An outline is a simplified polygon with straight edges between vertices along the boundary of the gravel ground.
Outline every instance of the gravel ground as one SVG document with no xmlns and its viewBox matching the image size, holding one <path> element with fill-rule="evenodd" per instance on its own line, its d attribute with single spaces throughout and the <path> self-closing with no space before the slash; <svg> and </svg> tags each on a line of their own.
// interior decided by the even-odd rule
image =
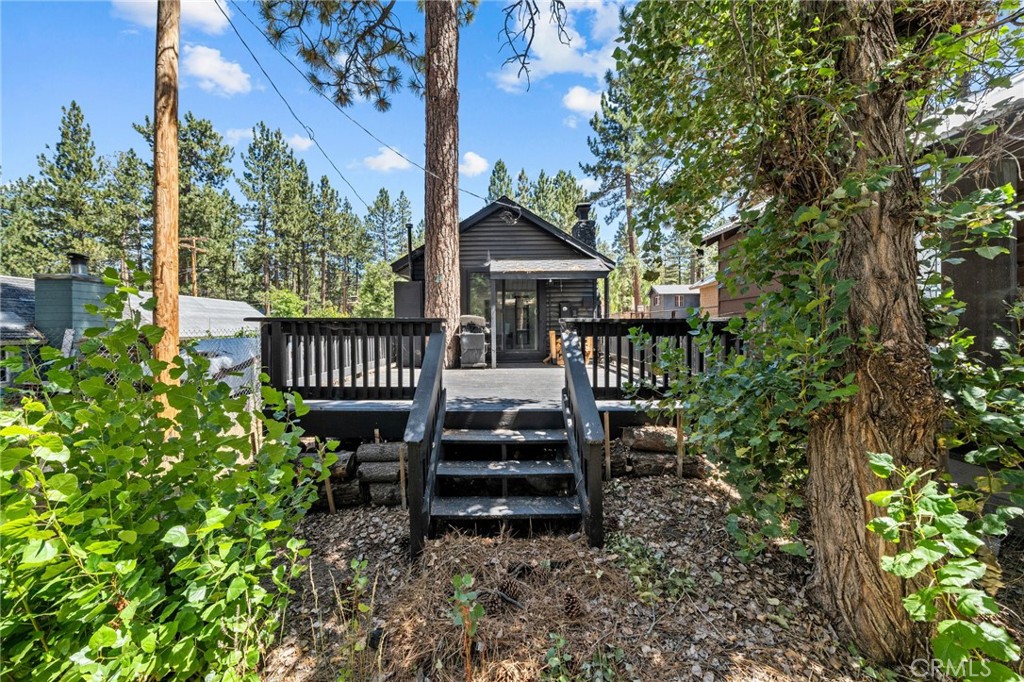
<svg viewBox="0 0 1024 682">
<path fill-rule="evenodd" d="M 475 680 L 537 680 L 552 631 L 565 635 L 576 667 L 599 651 L 618 651 L 617 680 L 691 680 L 841 681 L 870 679 L 805 593 L 809 564 L 775 550 L 746 565 L 736 560 L 724 527 L 733 491 L 716 481 L 659 478 L 617 479 L 606 486 L 605 510 L 608 539 L 625 533 L 665 559 L 662 563 L 686 575 L 689 588 L 677 599 L 662 599 L 653 606 L 638 596 L 622 558 L 609 549 L 591 550 L 582 539 L 565 537 L 487 538 L 451 535 L 430 542 L 421 561 L 408 563 L 407 513 L 393 508 L 363 508 L 307 517 L 299 531 L 311 547 L 310 569 L 299 581 L 280 642 L 266 656 L 265 681 L 339 680 L 340 670 L 354 669 L 351 680 L 463 680 L 459 632 L 447 612 L 452 573 L 465 570 L 476 576 L 484 598 L 516 568 L 529 563 L 536 575 L 548 570 L 545 585 L 557 585 L 563 596 L 570 581 L 581 603 L 582 614 L 566 615 L 550 587 L 536 586 L 523 577 L 516 596 L 523 609 L 492 603 L 479 628 Z M 357 606 L 350 597 L 352 557 L 366 559 L 369 581 Z"/>
</svg>

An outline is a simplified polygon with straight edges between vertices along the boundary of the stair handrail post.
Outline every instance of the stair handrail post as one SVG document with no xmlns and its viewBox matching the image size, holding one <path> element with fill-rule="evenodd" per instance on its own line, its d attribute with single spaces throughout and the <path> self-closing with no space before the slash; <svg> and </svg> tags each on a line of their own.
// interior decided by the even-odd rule
<svg viewBox="0 0 1024 682">
<path fill-rule="evenodd" d="M 414 559 L 421 553 L 429 526 L 429 496 L 427 488 L 429 473 L 426 469 L 428 464 L 436 461 L 434 450 L 438 445 L 440 435 L 438 431 L 444 412 L 443 372 L 444 348 L 444 330 L 442 328 L 430 333 L 421 365 L 421 370 L 410 410 L 404 437 L 406 447 L 408 472 L 407 481 L 410 524 L 410 553 Z"/>
<path fill-rule="evenodd" d="M 573 431 L 569 446 L 577 451 L 572 454 L 580 460 L 585 488 L 586 504 L 581 506 L 584 516 L 584 527 L 591 545 L 597 547 L 603 546 L 603 499 L 602 476 L 602 452 L 604 441 L 604 431 L 602 421 L 587 372 L 583 351 L 578 333 L 566 325 L 562 327 L 562 340 L 566 386 L 565 391 L 571 423 L 566 425 Z"/>
</svg>

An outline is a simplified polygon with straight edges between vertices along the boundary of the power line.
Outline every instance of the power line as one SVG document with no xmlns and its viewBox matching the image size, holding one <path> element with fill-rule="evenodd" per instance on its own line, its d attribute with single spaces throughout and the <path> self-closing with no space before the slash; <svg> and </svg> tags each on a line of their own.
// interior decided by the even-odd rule
<svg viewBox="0 0 1024 682">
<path fill-rule="evenodd" d="M 219 1 L 214 3 L 225 18 L 238 38 L 279 97 L 285 105 L 291 115 L 304 130 L 321 153 L 358 200 L 370 211 L 370 206 L 362 197 L 322 146 L 316 138 L 314 130 L 301 119 L 287 99 L 275 83 L 247 43 Z"/>
<path fill-rule="evenodd" d="M 293 61 L 270 37 L 265 30 L 255 23 L 239 5 L 236 0 L 228 0 L 231 4 L 267 41 L 275 50 L 311 87 L 314 91 L 331 104 L 347 119 L 374 140 L 395 154 L 420 170 L 436 179 L 441 179 L 438 175 L 421 164 L 407 156 L 381 138 L 347 112 L 343 107 L 323 93 L 321 89 L 312 81 L 311 77 L 296 65 Z M 456 189 L 461 192 L 474 197 L 486 203 L 490 203 L 487 198 L 467 189 L 457 185 Z M 501 203 L 504 207 L 517 210 L 521 207 Z"/>
</svg>

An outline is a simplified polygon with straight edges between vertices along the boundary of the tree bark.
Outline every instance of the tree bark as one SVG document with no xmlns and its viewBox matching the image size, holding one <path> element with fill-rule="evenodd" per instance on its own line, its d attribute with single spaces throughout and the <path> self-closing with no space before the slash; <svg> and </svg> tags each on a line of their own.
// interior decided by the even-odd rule
<svg viewBox="0 0 1024 682">
<path fill-rule="evenodd" d="M 632 215 L 632 178 L 630 172 L 627 168 L 624 178 L 625 188 L 625 208 L 628 248 L 632 261 L 630 265 L 633 303 L 633 312 L 639 311 L 642 302 L 642 294 L 640 284 L 639 261 L 637 257 L 637 242 Z"/>
<path fill-rule="evenodd" d="M 425 46 L 426 62 L 425 85 L 426 148 L 425 201 L 425 313 L 427 317 L 444 318 L 446 328 L 445 367 L 453 367 L 457 360 L 454 338 L 459 321 L 460 303 L 459 239 L 458 228 L 458 57 L 458 13 L 456 0 L 428 0 L 425 5 Z"/>
<path fill-rule="evenodd" d="M 843 372 L 855 372 L 858 394 L 815 420 L 808 437 L 808 492 L 815 545 L 814 586 L 822 605 L 837 618 L 863 654 L 878 662 L 896 662 L 928 651 L 928 627 L 910 620 L 900 600 L 915 587 L 881 570 L 880 557 L 894 552 L 894 547 L 866 529 L 866 524 L 879 513 L 865 499 L 870 493 L 890 487 L 869 470 L 867 452 L 889 452 L 898 464 L 931 469 L 938 465 L 937 433 L 942 405 L 933 383 L 917 277 L 915 222 L 919 193 L 906 147 L 907 112 L 902 85 L 887 80 L 879 71 L 899 55 L 891 2 L 844 1 L 815 4 L 824 26 L 834 23 L 845 42 L 837 64 L 842 80 L 860 87 L 855 109 L 844 117 L 858 143 L 850 166 L 833 169 L 836 175 L 866 171 L 872 160 L 899 167 L 889 189 L 873 194 L 874 206 L 848 219 L 840 236 L 838 278 L 852 280 L 846 332 L 854 336 L 870 334 L 869 343 L 856 343 L 845 353 Z"/>
<path fill-rule="evenodd" d="M 172 364 L 179 354 L 179 194 L 178 125 L 178 73 L 180 0 L 158 0 L 157 10 L 154 109 L 154 194 L 153 277 L 153 293 L 155 301 L 153 320 L 155 325 L 164 329 L 164 334 L 154 347 L 154 358 Z M 172 381 L 168 370 L 164 370 L 157 379 L 165 383 Z"/>
</svg>

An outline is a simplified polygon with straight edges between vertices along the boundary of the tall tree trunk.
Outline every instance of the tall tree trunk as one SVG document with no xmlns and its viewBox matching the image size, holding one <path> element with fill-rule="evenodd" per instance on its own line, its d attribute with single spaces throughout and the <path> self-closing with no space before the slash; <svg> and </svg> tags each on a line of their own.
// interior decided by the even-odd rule
<svg viewBox="0 0 1024 682">
<path fill-rule="evenodd" d="M 874 206 L 847 220 L 840 238 L 837 278 L 853 280 L 847 317 L 848 333 L 855 336 L 871 330 L 871 349 L 856 343 L 846 353 L 843 372 L 855 372 L 859 393 L 813 423 L 808 442 L 808 493 L 815 542 L 815 584 L 817 595 L 828 612 L 835 615 L 864 654 L 881 663 L 901 660 L 928 651 L 928 629 L 909 619 L 900 600 L 914 587 L 880 569 L 880 557 L 894 552 L 894 547 L 866 529 L 867 522 L 879 513 L 864 498 L 877 490 L 889 487 L 869 470 L 867 452 L 887 452 L 897 463 L 912 467 L 937 468 L 937 434 L 942 405 L 933 384 L 917 275 L 915 220 L 919 194 L 906 148 L 907 112 L 902 85 L 887 80 L 879 71 L 899 57 L 891 1 L 848 0 L 814 5 L 825 27 L 834 23 L 847 40 L 837 63 L 842 80 L 860 87 L 855 109 L 845 119 L 858 143 L 851 166 L 835 169 L 837 173 L 866 171 L 873 160 L 898 167 L 891 188 L 873 195 Z"/>
<path fill-rule="evenodd" d="M 178 73 L 180 0 L 159 0 L 157 7 L 154 118 L 154 187 L 153 292 L 155 303 L 153 323 L 164 330 L 163 337 L 155 344 L 154 357 L 159 360 L 172 364 L 179 354 L 179 227 L 178 92 Z M 158 378 L 165 383 L 173 381 L 166 369 Z"/>
<path fill-rule="evenodd" d="M 425 206 L 426 223 L 425 238 L 425 314 L 429 317 L 444 318 L 446 326 L 445 367 L 454 367 L 457 357 L 454 340 L 460 313 L 460 283 L 458 217 L 458 13 L 456 0 L 430 0 L 425 3 L 425 46 L 426 62 L 425 85 L 426 143 Z"/>
<path fill-rule="evenodd" d="M 638 311 L 642 303 L 642 294 L 640 284 L 639 261 L 637 257 L 637 243 L 632 214 L 632 177 L 628 168 L 625 173 L 625 206 L 628 250 L 632 261 L 630 265 L 633 306 L 633 312 Z"/>
</svg>

